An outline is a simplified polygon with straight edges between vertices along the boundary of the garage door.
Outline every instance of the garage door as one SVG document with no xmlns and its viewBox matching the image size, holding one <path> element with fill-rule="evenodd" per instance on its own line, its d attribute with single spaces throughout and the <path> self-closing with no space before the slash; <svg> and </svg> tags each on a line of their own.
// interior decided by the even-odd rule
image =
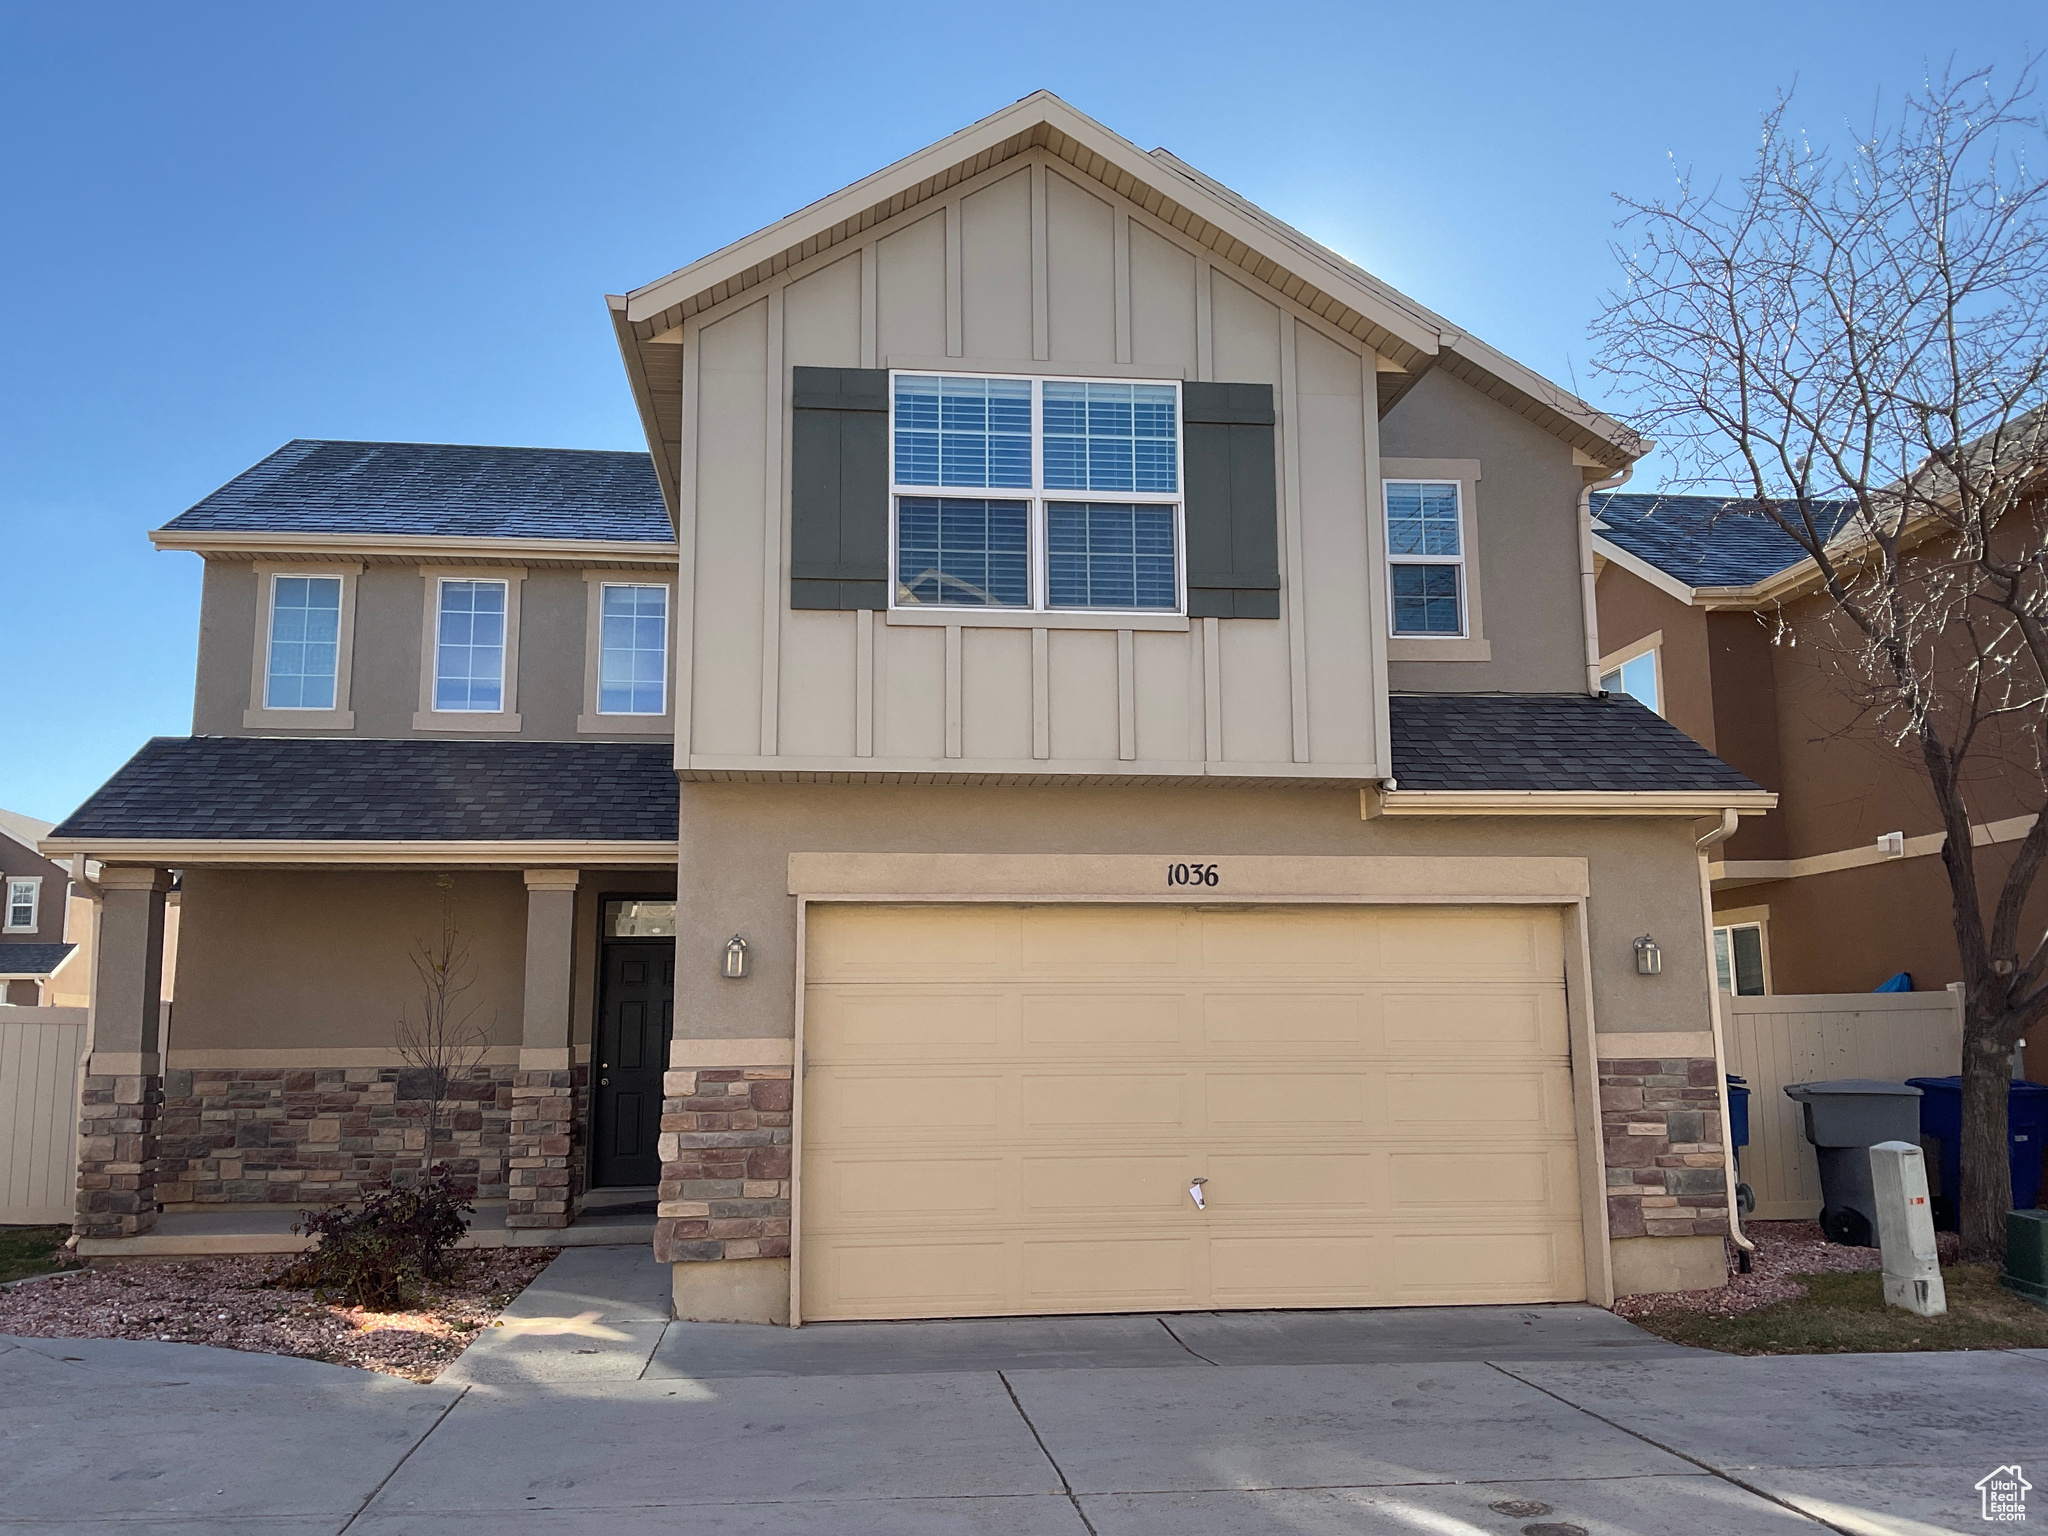
<svg viewBox="0 0 2048 1536">
<path fill-rule="evenodd" d="M 1585 1296 L 1558 914 L 1551 909 L 1290 907 L 818 905 L 808 917 L 800 1256 L 802 1312 L 806 1320 L 1567 1300 Z"/>
</svg>

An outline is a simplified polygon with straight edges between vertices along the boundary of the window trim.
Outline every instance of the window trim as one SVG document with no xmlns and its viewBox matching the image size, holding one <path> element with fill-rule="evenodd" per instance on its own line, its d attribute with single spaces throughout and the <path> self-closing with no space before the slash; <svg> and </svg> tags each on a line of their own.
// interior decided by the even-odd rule
<svg viewBox="0 0 2048 1536">
<path fill-rule="evenodd" d="M 419 703 L 412 722 L 415 730 L 439 732 L 518 732 L 523 726 L 517 703 L 521 586 L 527 574 L 525 567 L 463 566 L 420 566 L 423 583 Z M 438 635 L 442 585 L 450 581 L 501 581 L 506 587 L 506 625 L 500 710 L 495 712 L 439 710 L 434 707 L 434 686 L 438 657 Z"/>
<path fill-rule="evenodd" d="M 1380 461 L 1376 518 L 1371 533 L 1373 549 L 1385 570 L 1381 590 L 1386 607 L 1380 630 L 1386 636 L 1388 662 L 1486 662 L 1492 659 L 1490 642 L 1485 635 L 1479 551 L 1478 485 L 1482 477 L 1482 462 L 1471 459 L 1388 458 Z M 1393 557 L 1388 537 L 1387 485 L 1391 482 L 1456 483 L 1459 501 L 1461 632 L 1455 636 L 1406 635 L 1394 630 L 1393 568 L 1398 564 L 1443 564 L 1443 558 Z"/>
<path fill-rule="evenodd" d="M 352 703 L 352 659 L 358 578 L 364 566 L 358 561 L 326 561 L 318 562 L 257 562 L 251 567 L 256 584 L 255 642 L 253 648 L 249 703 L 243 714 L 244 729 L 349 730 L 356 724 Z M 276 579 L 281 576 L 339 577 L 342 583 L 337 638 L 335 701 L 333 709 L 274 708 L 266 704 Z"/>
<path fill-rule="evenodd" d="M 648 577 L 644 574 L 617 570 L 587 570 L 583 573 L 586 586 L 584 705 L 577 722 L 578 734 L 673 734 L 675 730 L 678 602 L 677 583 L 673 576 Z M 609 714 L 601 712 L 602 613 L 603 589 L 608 586 L 660 586 L 667 590 L 667 631 L 664 676 L 664 712 L 658 715 L 636 714 Z"/>
<path fill-rule="evenodd" d="M 982 363 L 976 368 L 889 367 L 887 420 L 888 522 L 887 623 L 978 627 L 1187 629 L 1186 471 L 1184 380 L 1178 377 L 1110 376 L 1014 370 Z M 1031 486 L 1027 488 L 908 486 L 897 482 L 895 382 L 898 377 L 1021 379 L 1031 385 Z M 1043 385 L 1049 383 L 1159 385 L 1174 390 L 1177 490 L 1171 493 L 1050 490 L 1043 486 Z M 1023 501 L 1027 510 L 1027 605 L 898 604 L 899 502 L 905 496 L 944 499 Z M 1056 501 L 1173 507 L 1174 514 L 1175 605 L 1170 609 L 1052 607 L 1049 601 L 1049 504 Z"/>
<path fill-rule="evenodd" d="M 0 932 L 12 934 L 31 934 L 39 932 L 42 913 L 41 902 L 41 886 L 44 878 L 39 875 L 5 875 L 4 880 L 4 909 L 0 909 Z M 14 892 L 19 885 L 29 888 L 30 920 L 26 925 L 14 922 Z"/>
<path fill-rule="evenodd" d="M 1647 654 L 1653 658 L 1653 671 L 1657 702 L 1654 711 L 1661 718 L 1668 718 L 1667 707 L 1668 701 L 1662 657 L 1664 634 L 1659 629 L 1632 641 L 1602 657 L 1598 663 L 1601 683 L 1605 692 L 1605 677 Z"/>
</svg>

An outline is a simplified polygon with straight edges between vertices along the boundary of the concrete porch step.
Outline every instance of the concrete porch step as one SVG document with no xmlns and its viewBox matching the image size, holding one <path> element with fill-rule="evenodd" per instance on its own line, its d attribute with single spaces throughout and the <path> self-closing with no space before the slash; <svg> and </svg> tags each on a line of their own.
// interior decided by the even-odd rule
<svg viewBox="0 0 2048 1536">
<path fill-rule="evenodd" d="M 298 1253 L 312 1246 L 312 1239 L 291 1233 L 297 1209 L 262 1207 L 165 1212 L 152 1232 L 133 1237 L 80 1239 L 77 1252 L 87 1258 L 165 1258 Z M 507 1229 L 503 1204 L 480 1206 L 458 1248 L 541 1247 L 652 1247 L 654 1224 L 652 1217 L 641 1212 L 586 1209 L 568 1229 Z"/>
</svg>

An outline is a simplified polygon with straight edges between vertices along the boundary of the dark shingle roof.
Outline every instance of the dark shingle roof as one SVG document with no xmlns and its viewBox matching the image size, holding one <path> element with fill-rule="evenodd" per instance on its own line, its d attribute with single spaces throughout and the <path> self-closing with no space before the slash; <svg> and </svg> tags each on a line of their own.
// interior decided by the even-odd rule
<svg viewBox="0 0 2048 1536">
<path fill-rule="evenodd" d="M 29 976 L 46 976 L 52 973 L 77 946 L 69 943 L 0 943 L 0 975 Z"/>
<path fill-rule="evenodd" d="M 678 795 L 671 741 L 619 743 L 194 737 L 153 739 L 50 835 L 60 838 L 433 841 L 569 839 L 671 841 L 677 837 Z"/>
<path fill-rule="evenodd" d="M 1691 587 L 1746 586 L 1767 579 L 1807 558 L 1805 549 L 1747 501 L 1706 496 L 1609 493 L 1592 497 L 1592 511 L 1602 536 Z M 1829 520 L 1823 532 L 1832 535 L 1855 510 L 1852 502 L 1819 503 L 1820 515 Z"/>
<path fill-rule="evenodd" d="M 1390 699 L 1394 776 L 1402 790 L 1673 791 L 1756 790 L 1759 786 L 1627 695 L 1568 695 L 1408 694 Z"/>
<path fill-rule="evenodd" d="M 167 524 L 171 531 L 374 534 L 672 542 L 674 535 L 647 453 L 479 446 L 318 441 L 293 440 Z"/>
</svg>

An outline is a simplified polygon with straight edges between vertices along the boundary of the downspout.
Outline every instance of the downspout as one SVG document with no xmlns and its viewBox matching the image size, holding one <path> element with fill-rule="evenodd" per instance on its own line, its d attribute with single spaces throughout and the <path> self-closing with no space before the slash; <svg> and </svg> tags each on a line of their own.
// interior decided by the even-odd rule
<svg viewBox="0 0 2048 1536">
<path fill-rule="evenodd" d="M 1596 490 L 1611 490 L 1624 484 L 1631 478 L 1634 466 L 1632 462 L 1613 478 L 1582 486 L 1578 507 L 1578 538 L 1583 617 L 1587 695 L 1596 697 L 1601 693 L 1600 652 L 1597 607 L 1597 576 L 1593 542 L 1590 496 Z"/>
<path fill-rule="evenodd" d="M 1743 1274 L 1749 1272 L 1755 1245 L 1742 1231 L 1737 1200 L 1737 1177 L 1728 1091 L 1723 1021 L 1719 1001 L 1720 991 L 1714 967 L 1713 918 L 1708 850 L 1732 836 L 1739 823 L 1739 814 L 1733 807 L 1722 810 L 1720 825 L 1697 841 L 1715 1071 L 1715 1081 L 1724 1149 L 1724 1180 L 1729 1237 L 1738 1250 L 1738 1267 Z"/>
</svg>

